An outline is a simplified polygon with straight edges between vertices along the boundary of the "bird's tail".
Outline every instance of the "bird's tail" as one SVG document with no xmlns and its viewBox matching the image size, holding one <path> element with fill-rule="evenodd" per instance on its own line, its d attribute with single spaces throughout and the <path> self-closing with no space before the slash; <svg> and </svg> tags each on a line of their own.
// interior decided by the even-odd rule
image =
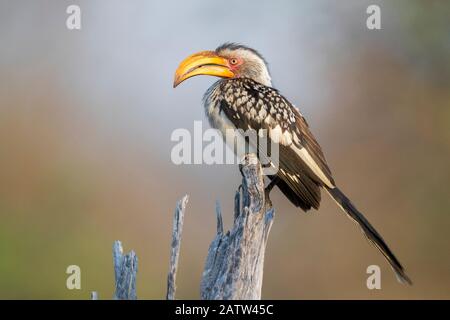
<svg viewBox="0 0 450 320">
<path fill-rule="evenodd" d="M 359 212 L 349 199 L 345 195 L 342 191 L 336 187 L 332 189 L 327 187 L 328 192 L 331 196 L 347 215 L 359 225 L 365 235 L 369 240 L 372 243 L 379 249 L 391 266 L 395 273 L 398 280 L 402 283 L 412 284 L 412 282 L 406 274 L 404 269 L 398 260 L 387 245 L 381 236 L 363 215 L 361 212 Z"/>
</svg>

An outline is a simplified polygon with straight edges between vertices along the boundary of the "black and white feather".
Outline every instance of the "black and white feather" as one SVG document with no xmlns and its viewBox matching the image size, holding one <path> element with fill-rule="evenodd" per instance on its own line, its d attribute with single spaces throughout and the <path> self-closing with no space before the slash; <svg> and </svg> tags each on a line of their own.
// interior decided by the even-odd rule
<svg viewBox="0 0 450 320">
<path fill-rule="evenodd" d="M 269 177 L 273 179 L 277 178 L 276 184 L 291 202 L 305 211 L 319 208 L 321 199 L 321 189 L 325 189 L 346 214 L 359 225 L 364 234 L 382 253 L 390 264 L 401 282 L 411 283 L 402 266 L 380 235 L 344 194 L 337 187 L 320 146 L 312 134 L 306 121 L 299 111 L 275 89 L 271 87 L 271 79 L 264 58 L 257 52 L 244 46 L 232 44 L 227 44 L 216 49 L 217 53 L 225 56 L 235 54 L 245 57 L 247 63 L 252 67 L 241 76 L 236 78 L 219 80 L 205 93 L 204 104 L 206 113 L 212 126 L 220 130 L 226 136 L 226 129 L 259 130 L 266 130 L 271 141 L 279 145 L 279 169 L 276 177 Z M 241 143 L 246 143 L 245 139 L 241 137 Z M 259 146 L 253 146 L 256 150 Z"/>
<path fill-rule="evenodd" d="M 319 209 L 321 196 L 320 191 L 320 186 L 334 187 L 334 181 L 329 168 L 319 145 L 311 133 L 306 121 L 299 111 L 294 107 L 275 89 L 258 83 L 248 78 L 239 78 L 227 80 L 220 80 L 208 90 L 205 99 L 205 107 L 212 125 L 223 132 L 227 129 L 233 128 L 245 130 L 251 129 L 257 132 L 261 129 L 265 129 L 271 140 L 279 144 L 279 167 L 278 176 L 281 181 L 277 184 L 293 203 L 306 211 L 312 208 Z"/>
</svg>

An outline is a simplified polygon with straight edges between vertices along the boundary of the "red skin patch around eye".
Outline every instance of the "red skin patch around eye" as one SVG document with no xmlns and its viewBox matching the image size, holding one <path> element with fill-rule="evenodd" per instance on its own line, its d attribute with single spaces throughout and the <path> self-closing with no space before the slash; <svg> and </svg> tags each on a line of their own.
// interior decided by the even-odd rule
<svg viewBox="0 0 450 320">
<path fill-rule="evenodd" d="M 229 66 L 229 67 L 233 72 L 237 72 L 238 71 L 240 66 L 242 65 L 243 61 L 241 58 L 231 58 L 228 60 Z M 238 61 L 236 62 L 238 63 L 232 64 L 231 62 L 233 59 Z"/>
</svg>

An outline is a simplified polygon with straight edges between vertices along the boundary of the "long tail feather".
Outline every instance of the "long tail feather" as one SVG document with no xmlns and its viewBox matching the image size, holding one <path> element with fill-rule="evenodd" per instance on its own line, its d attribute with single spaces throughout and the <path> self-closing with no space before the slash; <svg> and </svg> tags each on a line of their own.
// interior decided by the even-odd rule
<svg viewBox="0 0 450 320">
<path fill-rule="evenodd" d="M 343 192 L 336 187 L 334 189 L 328 188 L 326 189 L 331 196 L 347 215 L 358 224 L 368 239 L 379 249 L 391 266 L 395 273 L 399 281 L 403 283 L 412 284 L 412 282 L 406 274 L 404 269 L 398 260 L 380 235 L 363 215 L 361 212 L 359 212 L 349 199 L 345 195 Z"/>
</svg>

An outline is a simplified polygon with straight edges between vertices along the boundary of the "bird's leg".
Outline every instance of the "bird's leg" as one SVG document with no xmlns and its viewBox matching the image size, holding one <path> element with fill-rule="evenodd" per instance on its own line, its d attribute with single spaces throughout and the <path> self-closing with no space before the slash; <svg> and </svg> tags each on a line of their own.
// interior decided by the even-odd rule
<svg viewBox="0 0 450 320">
<path fill-rule="evenodd" d="M 275 176 L 265 188 L 266 193 L 270 193 L 270 192 L 279 180 L 279 177 L 277 176 Z"/>
<path fill-rule="evenodd" d="M 272 202 L 270 198 L 270 192 L 279 180 L 278 176 L 275 176 L 265 188 L 265 194 L 266 208 L 271 208 L 272 206 Z"/>
</svg>

